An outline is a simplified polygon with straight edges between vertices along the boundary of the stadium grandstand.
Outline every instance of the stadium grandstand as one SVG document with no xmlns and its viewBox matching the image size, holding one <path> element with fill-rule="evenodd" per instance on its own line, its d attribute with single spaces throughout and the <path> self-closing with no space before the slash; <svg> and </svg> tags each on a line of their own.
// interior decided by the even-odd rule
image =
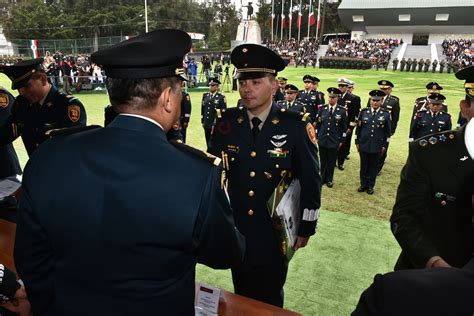
<svg viewBox="0 0 474 316">
<path fill-rule="evenodd" d="M 449 59 L 445 54 L 447 48 L 442 45 L 448 41 L 460 41 L 465 42 L 474 39 L 474 21 L 471 16 L 474 9 L 474 1 L 470 0 L 420 0 L 416 1 L 402 0 L 389 0 L 385 1 L 367 0 L 342 0 L 338 10 L 339 17 L 344 25 L 351 30 L 351 39 L 356 40 L 389 38 L 396 39 L 403 43 L 392 54 L 392 60 L 398 57 L 398 60 L 411 58 L 437 60 Z M 464 47 L 465 54 L 460 54 L 470 56 L 473 51 L 473 47 Z"/>
</svg>

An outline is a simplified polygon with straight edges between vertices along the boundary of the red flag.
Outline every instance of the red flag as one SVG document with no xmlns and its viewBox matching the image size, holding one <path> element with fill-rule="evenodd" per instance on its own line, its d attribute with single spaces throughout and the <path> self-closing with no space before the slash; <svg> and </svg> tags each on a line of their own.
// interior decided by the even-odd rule
<svg viewBox="0 0 474 316">
<path fill-rule="evenodd" d="M 314 12 L 310 12 L 309 15 L 308 22 L 309 20 L 309 25 L 311 26 L 315 24 L 315 21 Z"/>
<path fill-rule="evenodd" d="M 286 27 L 286 23 L 285 16 L 283 13 L 281 16 L 282 20 L 281 21 L 282 27 L 282 29 L 285 29 Z"/>
<path fill-rule="evenodd" d="M 302 20 L 302 14 L 300 11 L 298 14 L 297 23 L 297 27 L 300 28 L 301 28 Z"/>
</svg>

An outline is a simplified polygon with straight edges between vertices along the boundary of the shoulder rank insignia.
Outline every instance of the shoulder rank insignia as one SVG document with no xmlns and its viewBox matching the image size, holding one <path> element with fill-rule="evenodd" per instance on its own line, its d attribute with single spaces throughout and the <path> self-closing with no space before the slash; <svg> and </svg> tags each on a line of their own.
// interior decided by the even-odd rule
<svg viewBox="0 0 474 316">
<path fill-rule="evenodd" d="M 184 143 L 180 143 L 175 141 L 170 141 L 171 144 L 180 149 L 182 149 L 195 155 L 211 163 L 215 166 L 219 166 L 221 162 L 221 159 L 213 155 L 193 147 L 188 145 Z"/>
<path fill-rule="evenodd" d="M 302 121 L 305 122 L 306 122 L 307 118 L 309 117 L 310 113 L 308 113 L 310 112 L 306 113 L 303 115 L 302 116 Z"/>
</svg>

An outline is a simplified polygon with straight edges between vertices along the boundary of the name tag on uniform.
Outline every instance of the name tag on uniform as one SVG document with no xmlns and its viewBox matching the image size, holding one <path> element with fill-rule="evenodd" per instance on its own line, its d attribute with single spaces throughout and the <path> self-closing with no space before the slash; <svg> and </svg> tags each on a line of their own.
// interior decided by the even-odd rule
<svg viewBox="0 0 474 316">
<path fill-rule="evenodd" d="M 240 150 L 239 146 L 233 145 L 227 145 L 227 151 L 232 153 L 236 153 L 235 154 L 239 153 L 239 148 Z"/>
</svg>

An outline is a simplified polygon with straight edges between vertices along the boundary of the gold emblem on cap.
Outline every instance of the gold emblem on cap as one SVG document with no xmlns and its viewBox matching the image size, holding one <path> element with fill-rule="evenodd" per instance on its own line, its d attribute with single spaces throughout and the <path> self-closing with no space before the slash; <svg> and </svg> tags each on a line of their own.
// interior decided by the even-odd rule
<svg viewBox="0 0 474 316">
<path fill-rule="evenodd" d="M 386 85 L 387 84 L 386 81 L 382 81 L 382 85 Z"/>
</svg>

